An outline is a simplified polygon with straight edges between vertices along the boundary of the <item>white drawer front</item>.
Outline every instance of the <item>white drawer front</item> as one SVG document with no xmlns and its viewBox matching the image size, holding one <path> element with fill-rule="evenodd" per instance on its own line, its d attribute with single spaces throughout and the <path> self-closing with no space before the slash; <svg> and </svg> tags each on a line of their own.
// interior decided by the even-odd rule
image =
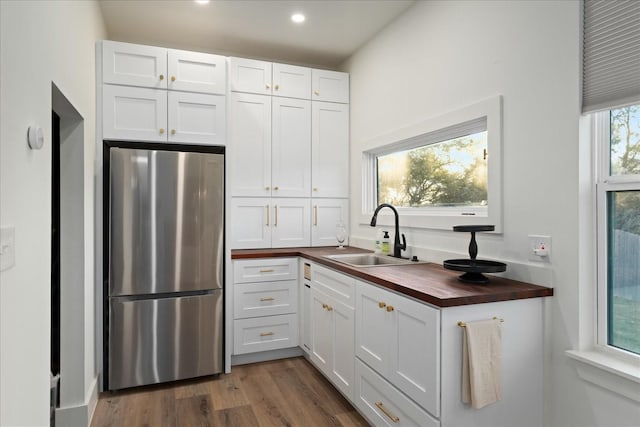
<svg viewBox="0 0 640 427">
<path fill-rule="evenodd" d="M 298 278 L 298 265 L 297 258 L 265 258 L 261 259 L 240 260 L 234 261 L 234 283 L 241 283 L 286 280 L 294 280 Z"/>
<path fill-rule="evenodd" d="M 387 426 L 402 427 L 406 426 L 419 427 L 436 427 L 440 425 L 439 421 L 431 416 L 372 370 L 360 360 L 356 358 L 356 395 L 355 404 L 374 426 Z"/>
<path fill-rule="evenodd" d="M 312 280 L 312 286 L 318 286 L 321 291 L 337 299 L 350 307 L 354 307 L 355 295 L 355 279 L 344 274 L 336 272 L 327 268 L 314 264 L 312 268 L 311 276 Z"/>
<path fill-rule="evenodd" d="M 234 285 L 234 318 L 238 319 L 265 316 L 296 313 L 297 309 L 297 280 L 290 280 L 288 281 L 265 282 L 251 283 L 239 283 Z"/>
<path fill-rule="evenodd" d="M 243 354 L 271 350 L 293 347 L 298 346 L 298 323 L 296 314 L 282 315 L 246 319 L 234 320 L 234 354 Z"/>
</svg>

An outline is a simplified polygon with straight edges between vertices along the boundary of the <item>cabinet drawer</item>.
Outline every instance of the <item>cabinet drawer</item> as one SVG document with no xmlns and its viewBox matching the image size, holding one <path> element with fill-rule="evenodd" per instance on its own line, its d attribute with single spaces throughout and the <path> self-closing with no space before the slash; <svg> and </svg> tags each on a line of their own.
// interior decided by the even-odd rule
<svg viewBox="0 0 640 427">
<path fill-rule="evenodd" d="M 296 313 L 297 309 L 297 280 L 290 280 L 288 281 L 265 282 L 251 283 L 239 283 L 234 285 L 234 318 L 237 319 L 284 314 Z"/>
<path fill-rule="evenodd" d="M 263 259 L 257 259 L 234 261 L 234 283 L 262 282 L 266 281 L 295 280 L 298 278 L 298 264 L 296 258 L 267 258 Z"/>
<path fill-rule="evenodd" d="M 296 314 L 286 314 L 288 315 L 271 316 L 255 318 L 234 320 L 234 354 L 243 354 L 271 350 L 293 347 L 298 346 L 298 323 Z"/>
<path fill-rule="evenodd" d="M 356 395 L 355 404 L 374 426 L 404 426 L 427 427 L 436 427 L 440 425 L 439 421 L 431 416 L 381 377 L 360 360 L 356 358 Z"/>
<path fill-rule="evenodd" d="M 312 287 L 317 286 L 323 292 L 333 297 L 351 307 L 354 307 L 355 293 L 355 279 L 346 275 L 318 265 L 314 264 L 311 271 Z"/>
</svg>

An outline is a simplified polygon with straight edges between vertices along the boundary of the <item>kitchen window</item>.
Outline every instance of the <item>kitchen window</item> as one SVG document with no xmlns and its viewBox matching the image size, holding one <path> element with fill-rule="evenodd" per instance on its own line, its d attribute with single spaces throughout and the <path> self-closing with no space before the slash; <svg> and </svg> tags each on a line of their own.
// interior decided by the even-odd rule
<svg viewBox="0 0 640 427">
<path fill-rule="evenodd" d="M 375 207 L 381 203 L 393 204 L 403 217 L 403 225 L 419 228 L 451 229 L 453 225 L 494 224 L 497 232 L 501 232 L 501 191 L 502 99 L 498 96 L 390 133 L 365 144 L 368 148 L 363 153 L 363 179 L 362 222 L 367 224 Z M 392 222 L 388 217 L 384 225 Z"/>
<path fill-rule="evenodd" d="M 598 272 L 598 343 L 615 351 L 640 355 L 640 260 L 640 103 L 595 114 L 595 135 L 598 154 L 598 177 L 596 185 L 598 244 L 597 258 Z"/>
</svg>

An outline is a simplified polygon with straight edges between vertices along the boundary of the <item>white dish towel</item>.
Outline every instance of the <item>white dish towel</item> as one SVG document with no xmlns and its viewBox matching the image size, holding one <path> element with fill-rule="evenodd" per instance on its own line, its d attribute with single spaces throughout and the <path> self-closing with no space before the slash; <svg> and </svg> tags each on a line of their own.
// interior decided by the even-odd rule
<svg viewBox="0 0 640 427">
<path fill-rule="evenodd" d="M 478 409 L 500 400 L 502 395 L 502 370 L 501 319 L 486 320 L 466 323 L 463 334 L 462 401 L 468 404 L 470 403 L 473 408 Z"/>
</svg>

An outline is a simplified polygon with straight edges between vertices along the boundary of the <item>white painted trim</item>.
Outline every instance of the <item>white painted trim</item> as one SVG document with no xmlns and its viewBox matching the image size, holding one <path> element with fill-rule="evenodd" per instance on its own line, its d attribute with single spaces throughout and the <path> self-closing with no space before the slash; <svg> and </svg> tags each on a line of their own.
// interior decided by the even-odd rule
<svg viewBox="0 0 640 427">
<path fill-rule="evenodd" d="M 472 224 L 494 224 L 496 233 L 502 233 L 502 200 L 503 196 L 502 165 L 503 128 L 502 119 L 503 104 L 501 94 L 468 106 L 383 134 L 363 143 L 362 160 L 362 193 L 360 209 L 356 216 L 360 224 L 368 224 L 375 207 L 375 155 L 389 152 L 393 149 L 415 147 L 415 138 L 427 134 L 433 134 L 448 128 L 452 128 L 486 117 L 487 141 L 489 155 L 488 160 L 488 208 L 481 208 L 429 209 L 399 208 L 406 226 L 414 228 L 451 230 L 453 225 Z M 388 226 L 393 224 L 393 217 L 386 211 L 379 214 L 378 224 Z M 460 212 L 474 212 L 476 215 L 464 215 Z"/>
<path fill-rule="evenodd" d="M 628 362 L 618 357 L 611 356 L 601 351 L 580 351 L 568 350 L 565 354 L 574 361 L 579 376 L 584 380 L 640 403 L 640 365 L 636 362 Z"/>
<path fill-rule="evenodd" d="M 76 406 L 70 406 L 57 408 L 55 414 L 55 419 L 56 425 L 65 426 L 89 426 L 98 401 L 98 379 L 96 376 L 92 381 L 84 403 Z"/>
<path fill-rule="evenodd" d="M 290 348 L 265 351 L 261 352 L 238 355 L 231 356 L 231 365 L 233 366 L 254 363 L 302 356 L 305 352 L 299 347 L 292 347 Z"/>
</svg>

